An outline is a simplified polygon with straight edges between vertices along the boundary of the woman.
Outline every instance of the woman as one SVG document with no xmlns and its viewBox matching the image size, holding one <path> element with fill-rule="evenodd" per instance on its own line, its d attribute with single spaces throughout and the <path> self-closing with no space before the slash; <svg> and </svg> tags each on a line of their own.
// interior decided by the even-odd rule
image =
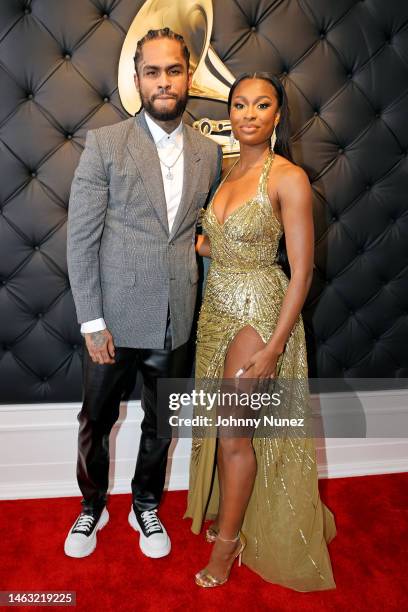
<svg viewBox="0 0 408 612">
<path fill-rule="evenodd" d="M 265 72 L 239 76 L 231 88 L 228 105 L 233 133 L 240 143 L 240 157 L 222 180 L 203 216 L 202 224 L 206 234 L 198 238 L 197 249 L 200 255 L 212 258 L 198 325 L 196 366 L 196 380 L 246 380 L 274 378 L 307 379 L 306 347 L 301 312 L 312 278 L 314 237 L 313 232 L 311 188 L 306 173 L 291 161 L 289 142 L 289 111 L 285 92 L 279 80 Z M 195 576 L 197 585 L 204 587 L 219 586 L 227 581 L 234 560 L 242 554 L 244 563 L 269 581 L 300 591 L 321 590 L 335 588 L 327 544 L 336 534 L 334 517 L 319 497 L 314 441 L 309 437 L 270 437 L 209 436 L 193 437 L 188 504 L 185 516 L 193 518 L 192 531 L 199 534 L 204 518 L 216 518 L 207 532 L 207 540 L 214 543 L 208 565 Z M 291 274 L 290 282 L 276 261 L 277 246 L 284 232 Z"/>
</svg>

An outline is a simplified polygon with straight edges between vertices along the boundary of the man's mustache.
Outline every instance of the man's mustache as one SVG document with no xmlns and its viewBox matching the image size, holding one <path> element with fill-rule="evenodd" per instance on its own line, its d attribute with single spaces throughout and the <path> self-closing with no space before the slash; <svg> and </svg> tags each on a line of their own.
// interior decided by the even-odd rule
<svg viewBox="0 0 408 612">
<path fill-rule="evenodd" d="M 168 93 L 166 92 L 161 92 L 163 93 L 156 94 L 152 96 L 152 101 L 153 101 L 158 98 L 165 96 L 166 97 L 170 97 L 176 99 L 177 99 L 177 95 Z"/>
</svg>

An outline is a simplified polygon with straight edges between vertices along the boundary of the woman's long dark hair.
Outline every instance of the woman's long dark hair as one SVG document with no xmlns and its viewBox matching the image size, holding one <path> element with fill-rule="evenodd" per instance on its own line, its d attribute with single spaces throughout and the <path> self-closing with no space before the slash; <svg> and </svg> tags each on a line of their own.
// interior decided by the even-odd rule
<svg viewBox="0 0 408 612">
<path fill-rule="evenodd" d="M 243 81 L 249 79 L 262 79 L 270 83 L 273 87 L 277 96 L 280 115 L 279 123 L 276 128 L 276 141 L 274 151 L 278 154 L 284 157 L 293 163 L 293 159 L 291 151 L 290 134 L 291 136 L 290 121 L 290 112 L 286 92 L 279 78 L 272 74 L 267 72 L 248 72 L 240 75 L 235 81 L 231 87 L 228 99 L 228 113 L 230 113 L 233 95 L 238 85 Z M 290 276 L 290 268 L 286 250 L 285 238 L 284 234 L 279 243 L 277 254 L 276 261 L 283 269 L 288 276 Z"/>
</svg>

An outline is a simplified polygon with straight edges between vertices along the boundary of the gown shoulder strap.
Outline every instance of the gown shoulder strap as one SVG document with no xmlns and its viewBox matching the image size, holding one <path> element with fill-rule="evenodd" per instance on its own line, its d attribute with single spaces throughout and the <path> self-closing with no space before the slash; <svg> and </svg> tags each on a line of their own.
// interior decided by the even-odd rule
<svg viewBox="0 0 408 612">
<path fill-rule="evenodd" d="M 269 173 L 273 163 L 275 155 L 273 151 L 271 151 L 265 161 L 263 169 L 260 176 L 258 190 L 261 195 L 267 195 L 267 190 Z"/>
</svg>

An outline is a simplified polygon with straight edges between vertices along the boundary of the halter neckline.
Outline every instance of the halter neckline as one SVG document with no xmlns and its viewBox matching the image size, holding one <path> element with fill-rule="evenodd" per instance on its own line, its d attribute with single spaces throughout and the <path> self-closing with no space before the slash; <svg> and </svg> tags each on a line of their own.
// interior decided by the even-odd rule
<svg viewBox="0 0 408 612">
<path fill-rule="evenodd" d="M 221 181 L 214 194 L 209 205 L 209 207 L 218 225 L 222 228 L 229 219 L 237 212 L 243 208 L 251 201 L 257 197 L 262 193 L 262 188 L 264 180 L 264 175 L 266 171 L 268 173 L 274 159 L 275 155 L 274 151 L 270 151 L 267 156 L 263 164 L 261 172 L 259 178 L 256 192 L 254 196 L 252 196 L 233 210 L 223 221 L 222 223 L 218 220 L 213 207 L 214 200 L 220 189 L 228 177 L 239 161 L 240 157 L 234 163 Z"/>
</svg>

